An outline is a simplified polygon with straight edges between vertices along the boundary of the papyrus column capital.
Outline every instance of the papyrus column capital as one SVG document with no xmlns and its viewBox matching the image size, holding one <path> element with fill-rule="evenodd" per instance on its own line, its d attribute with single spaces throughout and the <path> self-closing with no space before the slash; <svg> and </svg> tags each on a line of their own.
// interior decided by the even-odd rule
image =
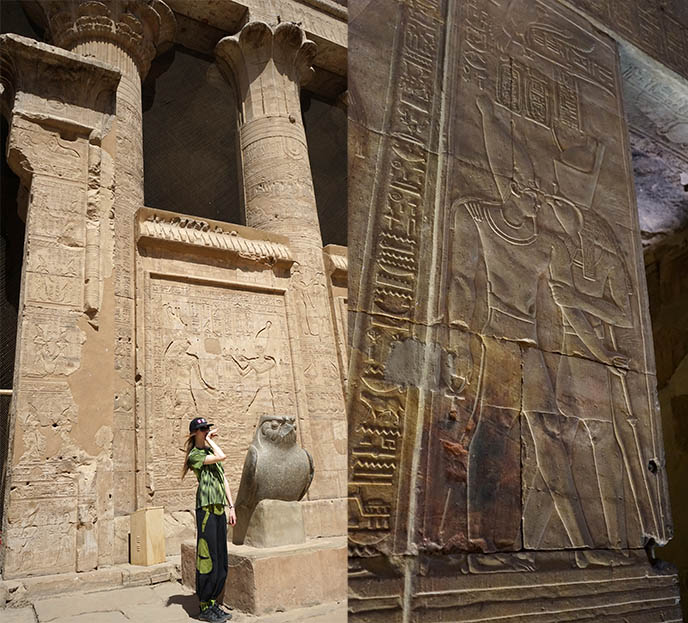
<svg viewBox="0 0 688 623">
<path fill-rule="evenodd" d="M 274 27 L 262 21 L 248 22 L 237 35 L 223 38 L 216 46 L 215 53 L 218 64 L 226 78 L 235 85 L 240 103 L 241 116 L 240 122 L 245 123 L 261 117 L 291 116 L 300 124 L 300 116 L 299 88 L 309 80 L 313 73 L 312 63 L 317 45 L 306 38 L 304 31 L 294 23 L 281 23 Z"/>
<path fill-rule="evenodd" d="M 158 53 L 167 49 L 173 40 L 176 28 L 176 20 L 170 8 L 160 0 L 120 0 L 105 3 L 95 0 L 41 0 L 40 4 L 47 28 L 47 36 L 54 45 L 86 55 L 105 60 L 122 69 L 120 59 L 108 57 L 112 55 L 107 44 L 113 44 L 130 58 L 142 80 L 146 76 L 152 61 Z M 104 51 L 100 53 L 93 46 L 100 44 Z"/>
</svg>

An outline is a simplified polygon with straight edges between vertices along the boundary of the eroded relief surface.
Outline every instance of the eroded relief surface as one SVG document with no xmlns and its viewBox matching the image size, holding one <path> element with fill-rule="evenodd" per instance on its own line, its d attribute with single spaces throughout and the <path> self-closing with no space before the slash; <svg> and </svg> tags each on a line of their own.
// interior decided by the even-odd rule
<svg viewBox="0 0 688 623">
<path fill-rule="evenodd" d="M 654 58 L 684 77 L 688 77 L 688 8 L 682 0 L 564 0 L 581 9 L 617 34 L 640 48 Z"/>
<path fill-rule="evenodd" d="M 648 340 L 645 285 L 639 277 L 638 223 L 629 167 L 616 52 L 613 42 L 559 3 L 518 0 L 469 0 L 459 3 L 407 2 L 390 9 L 403 33 L 394 40 L 383 120 L 376 124 L 352 116 L 354 129 L 362 136 L 355 148 L 365 156 L 366 141 L 377 142 L 377 170 L 374 178 L 354 169 L 355 180 L 371 189 L 365 258 L 355 300 L 350 408 L 350 538 L 354 555 L 412 552 L 415 545 L 432 552 L 494 552 L 579 548 L 610 550 L 642 547 L 650 538 L 662 542 L 671 537 L 661 438 L 655 403 L 654 363 Z M 444 101 L 438 103 L 437 71 L 443 69 Z"/>
<path fill-rule="evenodd" d="M 503 2 L 477 6 L 460 21 L 459 59 L 449 109 L 447 183 L 444 207 L 442 275 L 445 286 L 435 308 L 449 346 L 427 439 L 429 488 L 424 511 L 424 537 L 437 545 L 487 551 L 575 547 L 625 548 L 642 546 L 648 538 L 665 541 L 668 522 L 660 431 L 654 416 L 652 366 L 644 324 L 644 291 L 638 280 L 637 221 L 628 168 L 615 48 L 552 3 Z"/>
<path fill-rule="evenodd" d="M 179 463 L 179 440 L 184 438 L 191 418 L 201 416 L 216 424 L 222 435 L 228 473 L 240 474 L 246 447 L 250 442 L 257 422 L 263 414 L 297 416 L 294 394 L 294 384 L 284 294 L 241 289 L 226 285 L 209 285 L 153 276 L 148 283 L 146 302 L 146 350 L 151 379 L 147 394 L 147 427 L 149 431 L 148 463 L 149 487 L 156 504 L 165 504 L 170 511 L 186 509 L 188 501 L 179 495 L 179 474 L 169 466 Z M 188 480 L 185 488 L 192 492 L 196 485 Z"/>
</svg>

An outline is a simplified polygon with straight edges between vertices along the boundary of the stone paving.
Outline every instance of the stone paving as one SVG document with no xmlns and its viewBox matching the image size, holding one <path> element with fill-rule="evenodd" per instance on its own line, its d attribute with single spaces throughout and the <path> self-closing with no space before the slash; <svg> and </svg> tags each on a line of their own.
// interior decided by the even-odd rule
<svg viewBox="0 0 688 623">
<path fill-rule="evenodd" d="M 0 609 L 0 622 L 7 623 L 182 623 L 195 620 L 198 613 L 198 602 L 193 591 L 176 581 L 152 585 L 91 592 L 71 593 L 67 595 L 36 600 L 31 607 Z M 346 623 L 346 603 L 335 603 L 257 617 L 235 611 L 232 621 L 242 623 Z"/>
</svg>

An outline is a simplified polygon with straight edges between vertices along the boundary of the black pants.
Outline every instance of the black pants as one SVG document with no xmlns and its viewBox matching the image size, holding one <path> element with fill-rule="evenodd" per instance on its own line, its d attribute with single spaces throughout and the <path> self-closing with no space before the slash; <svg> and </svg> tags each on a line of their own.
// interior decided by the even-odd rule
<svg viewBox="0 0 688 623">
<path fill-rule="evenodd" d="M 202 610 L 211 605 L 219 596 L 223 590 L 227 575 L 228 566 L 227 543 L 227 521 L 223 505 L 212 505 L 196 509 L 197 539 L 196 582 L 196 590 Z"/>
</svg>

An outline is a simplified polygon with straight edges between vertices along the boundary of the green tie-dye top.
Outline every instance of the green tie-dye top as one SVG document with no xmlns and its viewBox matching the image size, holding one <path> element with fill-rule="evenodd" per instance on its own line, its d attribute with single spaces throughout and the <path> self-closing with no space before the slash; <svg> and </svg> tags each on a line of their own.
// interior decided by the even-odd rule
<svg viewBox="0 0 688 623">
<path fill-rule="evenodd" d="M 213 453 L 210 448 L 198 448 L 194 447 L 189 454 L 188 461 L 190 467 L 194 472 L 199 482 L 196 497 L 196 508 L 214 504 L 226 505 L 227 503 L 224 480 L 224 469 L 222 463 L 204 464 L 205 457 Z"/>
</svg>

